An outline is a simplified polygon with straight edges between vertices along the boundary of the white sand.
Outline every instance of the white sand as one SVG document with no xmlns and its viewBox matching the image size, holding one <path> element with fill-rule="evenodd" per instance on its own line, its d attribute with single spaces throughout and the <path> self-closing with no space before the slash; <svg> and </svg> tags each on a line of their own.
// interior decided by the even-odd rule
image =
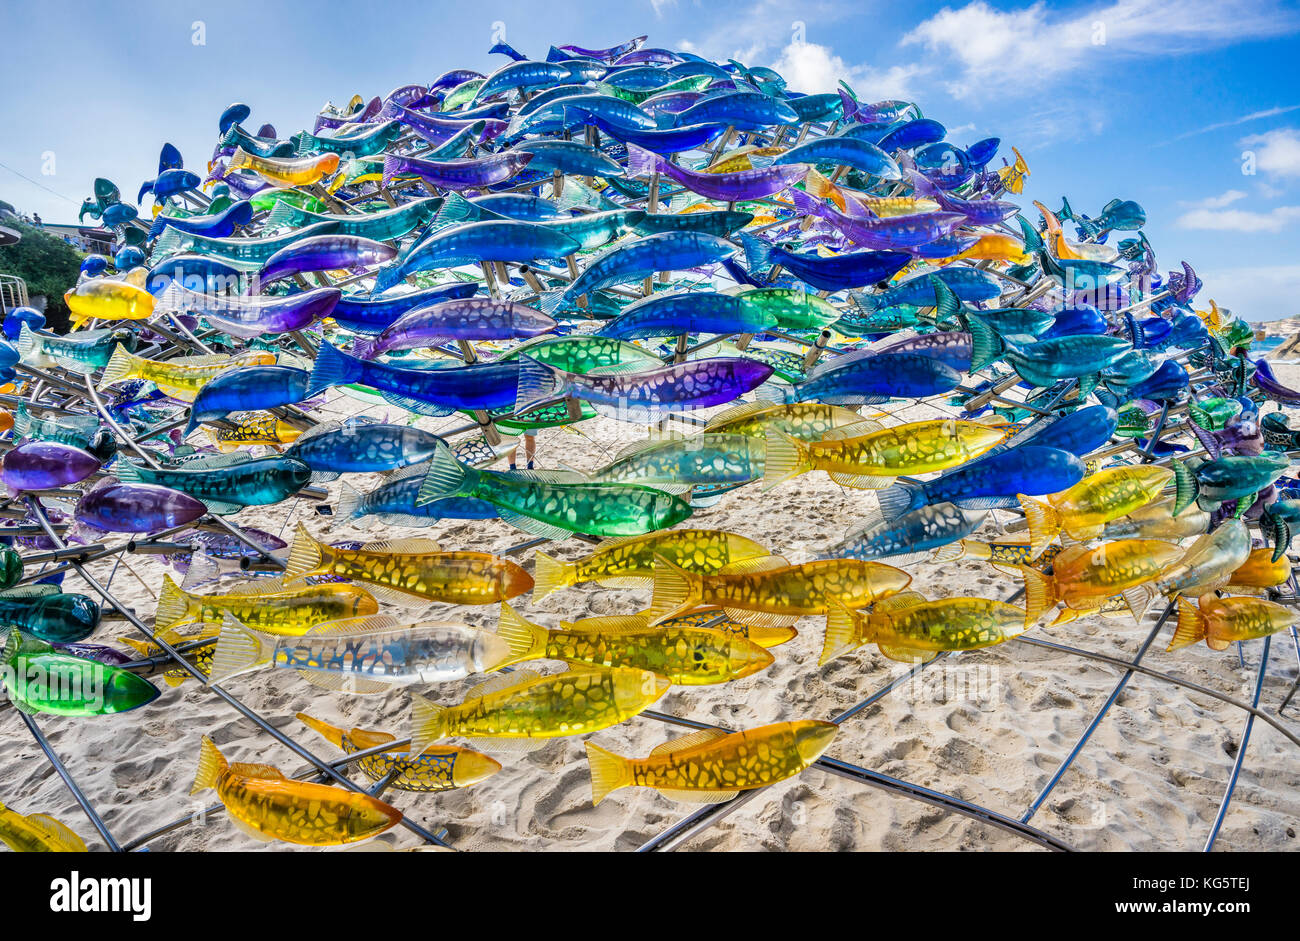
<svg viewBox="0 0 1300 941">
<path fill-rule="evenodd" d="M 1013 642 L 933 665 L 920 685 L 905 685 L 846 722 L 827 755 L 1020 817 L 1114 688 L 1121 672 L 1106 665 Z M 1082 850 L 1200 849 L 1210 829 L 1244 730 L 1245 713 L 1208 697 L 1136 674 L 1032 823 Z M 189 796 L 201 735 L 210 734 L 230 760 L 269 761 L 291 775 L 306 764 L 191 679 L 142 710 L 102 719 L 38 718 L 38 723 L 120 842 L 214 802 L 214 793 Z M 560 740 L 526 757 L 499 755 L 504 770 L 476 787 L 437 795 L 387 792 L 395 806 L 463 849 L 632 850 L 694 809 L 647 790 L 623 790 L 593 809 L 581 740 Z M 685 848 L 748 850 L 1027 849 L 1032 845 L 1000 829 L 812 769 L 765 792 Z M 907 669 L 867 648 L 819 669 L 822 620 L 804 619 L 797 639 L 773 650 L 778 661 L 766 672 L 736 685 L 672 690 L 655 706 L 664 712 L 736 729 L 796 718 L 829 718 L 864 698 Z M 795 562 L 813 556 L 875 503 L 814 473 L 764 495 L 756 485 L 736 491 L 688 523 L 748 535 Z M 1217 845 L 1218 849 L 1294 849 L 1300 808 L 1300 765 L 1295 748 L 1267 725 L 1256 721 L 1243 771 Z M 293 717 L 300 709 L 340 724 L 407 733 L 410 700 L 405 692 L 353 698 L 321 691 L 294 676 L 274 670 L 231 679 L 228 690 L 299 742 L 327 759 L 340 753 Z M 423 530 L 331 528 L 306 500 L 246 511 L 237 520 L 290 537 L 297 520 L 331 540 L 431 535 L 449 548 L 499 551 L 530 538 L 498 521 L 448 521 Z M 94 849 L 103 844 L 11 710 L 0 756 L 7 782 L 0 799 L 21 812 L 48 812 L 74 827 Z M 1247 669 L 1240 668 L 1235 648 L 1217 654 L 1202 645 L 1167 654 L 1168 626 L 1146 656 L 1145 665 L 1249 700 L 1263 642 L 1247 645 Z M 572 431 L 548 430 L 539 435 L 539 465 L 589 469 L 609 459 L 599 446 L 645 433 L 599 419 Z M 1019 582 L 978 561 L 912 566 L 913 586 L 931 598 L 962 594 L 1008 598 Z M 590 584 L 554 594 L 538 603 L 518 598 L 520 612 L 536 621 L 643 610 L 650 592 L 606 590 Z M 1149 630 L 1155 609 L 1139 629 L 1128 619 L 1092 618 L 1037 631 L 1036 636 L 1130 659 Z M 165 567 L 154 557 L 127 556 L 113 575 L 114 561 L 96 563 L 91 570 L 148 620 Z M 154 851 L 284 849 L 250 840 L 217 815 L 153 842 Z M 642 755 L 680 730 L 640 717 L 594 736 L 594 741 L 623 754 Z M 1296 677 L 1296 654 L 1289 634 L 1275 636 L 1261 706 L 1272 713 Z M 495 625 L 494 607 L 442 610 L 475 625 Z M 383 838 L 400 848 L 416 847 L 419 839 L 399 826 Z M 95 641 L 130 635 L 121 620 L 105 622 Z M 572 559 L 590 548 L 574 539 L 553 550 Z M 357 410 L 357 402 L 340 396 L 329 403 L 338 412 Z M 446 703 L 458 700 L 464 685 L 434 691 Z M 1300 386 L 1300 368 L 1283 366 L 1279 378 Z M 928 417 L 923 405 L 897 410 L 898 418 Z M 1291 729 L 1300 729 L 1300 701 L 1283 718 Z M 951 684 L 980 682 L 979 696 L 964 695 Z M 381 479 L 361 477 L 349 482 L 365 492 Z M 460 419 L 421 422 L 433 430 Z M 67 590 L 83 590 L 72 575 Z M 992 524 L 977 536 L 994 538 Z"/>
</svg>

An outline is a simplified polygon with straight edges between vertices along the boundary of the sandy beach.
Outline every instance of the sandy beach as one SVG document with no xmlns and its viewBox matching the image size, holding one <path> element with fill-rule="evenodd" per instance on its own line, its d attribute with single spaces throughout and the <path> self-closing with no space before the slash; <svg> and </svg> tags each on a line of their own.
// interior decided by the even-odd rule
<svg viewBox="0 0 1300 941">
<path fill-rule="evenodd" d="M 1113 667 L 1016 641 L 942 661 L 847 721 L 827 755 L 1020 818 L 1112 691 L 1122 672 Z M 1031 823 L 1080 850 L 1199 850 L 1209 832 L 1242 738 L 1246 714 L 1212 698 L 1136 674 Z M 268 762 L 293 775 L 305 764 L 191 679 L 175 689 L 157 680 L 164 695 L 142 711 L 95 719 L 36 718 L 39 725 L 120 842 L 215 802 L 213 793 L 189 796 L 202 734 L 211 735 L 228 759 Z M 504 770 L 473 788 L 440 794 L 386 793 L 404 813 L 466 850 L 631 850 L 695 809 L 642 789 L 622 790 L 593 809 L 582 739 L 565 739 L 526 756 L 498 754 Z M 768 790 L 683 848 L 690 850 L 1028 850 L 1034 846 L 1003 830 L 813 769 Z M 830 719 L 908 670 L 868 647 L 819 668 L 824 619 L 802 619 L 797 639 L 775 649 L 773 667 L 738 684 L 671 690 L 654 708 L 669 714 L 736 729 L 796 718 Z M 847 490 L 814 473 L 765 493 L 752 484 L 697 512 L 687 525 L 729 530 L 753 538 L 791 561 L 809 560 L 874 507 L 870 493 Z M 1264 722 L 1255 722 L 1244 768 L 1216 847 L 1221 850 L 1294 849 L 1300 812 L 1300 766 L 1293 746 Z M 326 693 L 281 670 L 231 678 L 225 688 L 303 745 L 328 759 L 340 753 L 293 717 L 300 710 L 337 724 L 408 734 L 409 694 L 357 697 Z M 329 541 L 428 536 L 448 548 L 501 551 L 530 538 L 499 521 L 445 521 L 426 529 L 335 527 L 306 500 L 244 511 L 237 520 L 290 538 L 297 522 Z M 17 810 L 54 814 L 100 850 L 102 843 L 12 709 L 0 757 L 9 775 L 4 802 Z M 1146 655 L 1144 665 L 1249 701 L 1263 642 L 1247 644 L 1244 669 L 1235 648 L 1215 653 L 1202 644 L 1167 654 L 1168 625 Z M 572 430 L 548 429 L 539 434 L 539 466 L 591 470 L 644 430 L 597 419 Z M 638 612 L 649 603 L 650 591 L 612 590 L 584 584 L 535 601 L 526 595 L 515 600 L 523 616 L 550 626 L 572 617 Z M 932 598 L 963 594 L 1008 599 L 1020 582 L 977 560 L 909 566 L 915 589 Z M 1127 660 L 1136 653 L 1162 606 L 1154 604 L 1140 628 L 1130 619 L 1088 617 L 1031 635 Z M 90 567 L 148 622 L 166 566 L 155 556 L 127 556 Z M 152 842 L 154 851 L 285 849 L 251 840 L 217 814 Z M 642 717 L 592 736 L 595 742 L 620 754 L 641 755 L 684 730 Z M 1260 706 L 1272 714 L 1296 677 L 1297 654 L 1290 634 L 1275 636 Z M 497 609 L 433 607 L 439 615 L 491 628 Z M 384 412 L 334 392 L 325 413 Z M 952 413 L 922 404 L 887 408 L 899 421 Z M 420 840 L 399 826 L 380 839 L 397 849 L 415 848 Z M 584 542 L 572 540 L 545 549 L 570 560 L 591 550 Z M 93 641 L 131 635 L 125 621 L 107 619 Z M 459 701 L 468 683 L 425 691 L 444 702 Z M 1300 387 L 1300 366 L 1283 365 L 1278 378 Z M 382 481 L 376 475 L 347 479 L 363 493 Z M 1300 707 L 1293 703 L 1281 721 L 1300 729 Z M 461 419 L 423 420 L 421 428 L 451 428 Z M 996 538 L 997 528 L 988 521 L 975 538 Z M 532 549 L 518 557 L 531 571 Z M 66 590 L 84 590 L 73 575 Z"/>
</svg>

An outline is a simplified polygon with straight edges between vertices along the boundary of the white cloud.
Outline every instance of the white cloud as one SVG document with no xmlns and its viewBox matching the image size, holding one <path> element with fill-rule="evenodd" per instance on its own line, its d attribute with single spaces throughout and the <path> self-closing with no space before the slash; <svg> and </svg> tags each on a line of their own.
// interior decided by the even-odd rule
<svg viewBox="0 0 1300 941">
<path fill-rule="evenodd" d="M 649 0 L 653 10 L 657 18 L 662 18 L 664 8 L 677 7 L 677 0 Z"/>
<path fill-rule="evenodd" d="M 1240 190 L 1231 189 L 1218 196 L 1209 197 L 1202 200 L 1182 203 L 1186 206 L 1197 209 L 1221 209 L 1246 197 L 1246 193 Z"/>
<path fill-rule="evenodd" d="M 1257 169 L 1278 176 L 1300 176 L 1300 132 L 1295 128 L 1280 128 L 1269 132 L 1244 138 L 1240 143 L 1242 147 L 1255 152 Z"/>
<path fill-rule="evenodd" d="M 892 98 L 910 99 L 912 90 L 912 80 L 926 71 L 922 66 L 912 64 L 880 70 L 864 66 L 851 65 L 826 46 L 810 42 L 791 42 L 770 65 L 786 79 L 791 90 L 807 93 L 833 92 L 838 88 L 840 79 L 846 80 L 863 100 L 873 101 Z"/>
<path fill-rule="evenodd" d="M 959 8 L 946 7 L 905 35 L 901 45 L 922 44 L 930 51 L 949 55 L 964 67 L 961 76 L 947 85 L 954 96 L 1005 89 L 1005 82 L 1022 83 L 1028 74 L 1038 80 L 1075 71 L 1090 57 L 1109 53 L 1147 56 L 1181 53 L 1242 40 L 1290 34 L 1300 23 L 1294 11 L 1270 2 L 1255 0 L 1117 0 L 1066 19 L 1049 19 L 1047 3 L 1040 1 L 1026 8 L 1000 11 L 982 0 L 974 0 Z"/>
<path fill-rule="evenodd" d="M 1180 228 L 1247 233 L 1275 233 L 1300 220 L 1300 206 L 1279 206 L 1267 212 L 1260 212 L 1240 209 L 1202 208 L 1194 209 L 1180 216 L 1174 224 Z"/>
<path fill-rule="evenodd" d="M 1205 289 L 1198 297 L 1198 306 L 1206 306 L 1211 296 L 1222 306 L 1230 307 L 1238 317 L 1252 321 L 1270 321 L 1300 315 L 1300 303 L 1296 299 L 1294 285 L 1300 281 L 1300 265 L 1250 266 L 1237 268 L 1197 270 L 1205 285 Z"/>
</svg>

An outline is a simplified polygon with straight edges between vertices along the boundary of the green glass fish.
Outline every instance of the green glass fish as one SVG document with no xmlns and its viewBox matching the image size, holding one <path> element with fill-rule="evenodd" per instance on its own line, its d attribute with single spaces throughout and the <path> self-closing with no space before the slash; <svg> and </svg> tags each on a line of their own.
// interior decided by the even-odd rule
<svg viewBox="0 0 1300 941">
<path fill-rule="evenodd" d="M 146 680 L 126 670 L 66 654 L 55 653 L 50 644 L 15 630 L 10 632 L 1 659 L 4 693 L 17 709 L 27 714 L 40 713 L 67 716 L 105 715 L 123 712 L 148 704 L 160 695 L 160 691 Z"/>
</svg>

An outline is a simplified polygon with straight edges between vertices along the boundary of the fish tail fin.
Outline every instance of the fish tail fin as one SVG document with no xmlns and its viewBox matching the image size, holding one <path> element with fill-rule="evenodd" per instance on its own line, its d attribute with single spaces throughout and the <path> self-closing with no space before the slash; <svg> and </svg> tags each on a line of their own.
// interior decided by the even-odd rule
<svg viewBox="0 0 1300 941">
<path fill-rule="evenodd" d="M 549 632 L 546 628 L 528 621 L 520 615 L 507 602 L 502 602 L 496 634 L 504 639 L 509 647 L 509 653 L 502 661 L 490 668 L 494 670 L 523 661 L 542 658 L 546 655 L 549 637 Z"/>
<path fill-rule="evenodd" d="M 39 352 L 39 339 L 26 322 L 20 322 L 20 333 L 17 346 L 20 360 L 27 361 L 31 359 L 34 354 Z"/>
<path fill-rule="evenodd" d="M 194 782 L 190 794 L 196 794 L 208 789 L 216 787 L 221 775 L 228 767 L 228 763 L 215 744 L 208 736 L 204 735 L 201 741 L 200 754 Z"/>
<path fill-rule="evenodd" d="M 411 741 L 410 754 L 419 756 L 433 743 L 447 734 L 445 718 L 447 709 L 417 694 L 412 697 L 411 730 L 410 735 Z"/>
<path fill-rule="evenodd" d="M 654 572 L 652 601 L 646 613 L 652 626 L 690 611 L 702 603 L 702 579 L 661 556 L 656 556 Z"/>
<path fill-rule="evenodd" d="M 765 268 L 770 265 L 770 258 L 773 246 L 768 242 L 753 235 L 741 232 L 739 236 L 744 252 L 747 267 L 751 272 Z"/>
<path fill-rule="evenodd" d="M 375 277 L 375 283 L 372 294 L 384 292 L 402 280 L 401 265 L 397 263 L 381 266 L 377 271 Z"/>
<path fill-rule="evenodd" d="M 1054 507 L 1047 503 L 1019 493 L 1017 497 L 1025 513 L 1030 536 L 1031 557 L 1036 558 L 1044 551 L 1061 530 L 1061 517 Z"/>
<path fill-rule="evenodd" d="M 548 290 L 540 293 L 535 303 L 535 307 L 540 311 L 547 314 L 553 314 L 561 308 L 565 301 L 565 292 L 562 290 Z"/>
<path fill-rule="evenodd" d="M 1195 644 L 1207 636 L 1208 622 L 1202 612 L 1195 606 L 1180 595 L 1177 599 L 1178 614 L 1176 628 L 1166 651 L 1171 651 Z"/>
<path fill-rule="evenodd" d="M 1024 580 L 1026 605 L 1025 625 L 1030 628 L 1044 612 L 1055 605 L 1057 600 L 1052 581 L 1048 576 L 1029 566 L 1017 566 Z"/>
<path fill-rule="evenodd" d="M 855 621 L 852 612 L 837 602 L 832 602 L 828 609 L 824 642 L 818 664 L 823 665 L 860 645 L 856 641 Z"/>
<path fill-rule="evenodd" d="M 875 492 L 882 520 L 894 520 L 906 513 L 925 505 L 926 501 L 923 485 L 916 483 L 902 482 Z"/>
<path fill-rule="evenodd" d="M 311 728 L 327 740 L 338 747 L 342 747 L 343 729 L 306 714 L 299 711 L 295 716 L 301 722 Z"/>
<path fill-rule="evenodd" d="M 780 484 L 812 469 L 811 450 L 809 445 L 774 428 L 775 436 L 769 435 L 766 440 L 766 451 L 763 488 L 766 491 L 774 488 Z"/>
<path fill-rule="evenodd" d="M 626 175 L 630 178 L 648 177 L 660 168 L 660 159 L 658 155 L 644 148 L 632 143 L 626 145 L 628 155 L 626 169 Z"/>
<path fill-rule="evenodd" d="M 538 550 L 534 557 L 535 566 L 534 577 L 533 601 L 537 601 L 553 592 L 573 584 L 576 577 L 576 564 L 566 563 Z"/>
<path fill-rule="evenodd" d="M 1002 339 L 986 322 L 976 315 L 972 315 L 967 318 L 972 340 L 971 372 L 973 373 L 996 361 L 1004 354 L 1006 347 Z"/>
<path fill-rule="evenodd" d="M 332 386 L 347 384 L 360 376 L 359 364 L 327 342 L 322 342 L 309 379 L 306 398 L 310 398 Z"/>
<path fill-rule="evenodd" d="M 323 560 L 321 544 L 310 535 L 300 523 L 295 533 L 295 537 L 291 547 L 283 578 L 286 583 L 313 573 L 319 568 Z"/>
<path fill-rule="evenodd" d="M 385 186 L 395 177 L 403 173 L 404 159 L 396 155 L 390 154 L 384 158 L 381 184 Z"/>
<path fill-rule="evenodd" d="M 105 368 L 98 384 L 98 389 L 103 389 L 114 383 L 130 377 L 133 371 L 141 360 L 128 351 L 125 346 L 119 343 L 115 348 Z"/>
<path fill-rule="evenodd" d="M 166 630 L 185 622 L 189 614 L 190 604 L 190 597 L 172 578 L 170 574 L 165 574 L 156 609 L 154 621 L 154 632 Z"/>
<path fill-rule="evenodd" d="M 261 635 L 249 629 L 232 616 L 226 613 L 213 653 L 210 670 L 206 685 L 210 686 L 221 682 L 228 678 L 254 669 L 269 658 L 271 644 Z"/>
<path fill-rule="evenodd" d="M 563 372 L 526 355 L 520 355 L 520 361 L 515 408 L 516 413 L 522 412 L 535 405 L 562 395 L 566 384 Z"/>
<path fill-rule="evenodd" d="M 593 806 L 596 806 L 612 792 L 631 785 L 630 760 L 600 747 L 589 741 L 585 745 L 590 770 Z"/>
<path fill-rule="evenodd" d="M 471 474 L 472 469 L 461 463 L 450 448 L 446 446 L 438 446 L 432 459 L 416 497 L 416 505 L 421 506 L 449 496 L 466 495 L 475 474 Z"/>
<path fill-rule="evenodd" d="M 335 508 L 334 517 L 339 521 L 353 520 L 360 515 L 358 511 L 362 497 L 361 493 L 344 481 L 341 485 L 340 494 Z"/>
<path fill-rule="evenodd" d="M 1173 459 L 1170 464 L 1175 476 L 1175 504 L 1172 516 L 1176 517 L 1195 501 L 1199 495 L 1199 483 L 1194 473 L 1189 469 L 1185 463 L 1177 459 Z"/>
</svg>

